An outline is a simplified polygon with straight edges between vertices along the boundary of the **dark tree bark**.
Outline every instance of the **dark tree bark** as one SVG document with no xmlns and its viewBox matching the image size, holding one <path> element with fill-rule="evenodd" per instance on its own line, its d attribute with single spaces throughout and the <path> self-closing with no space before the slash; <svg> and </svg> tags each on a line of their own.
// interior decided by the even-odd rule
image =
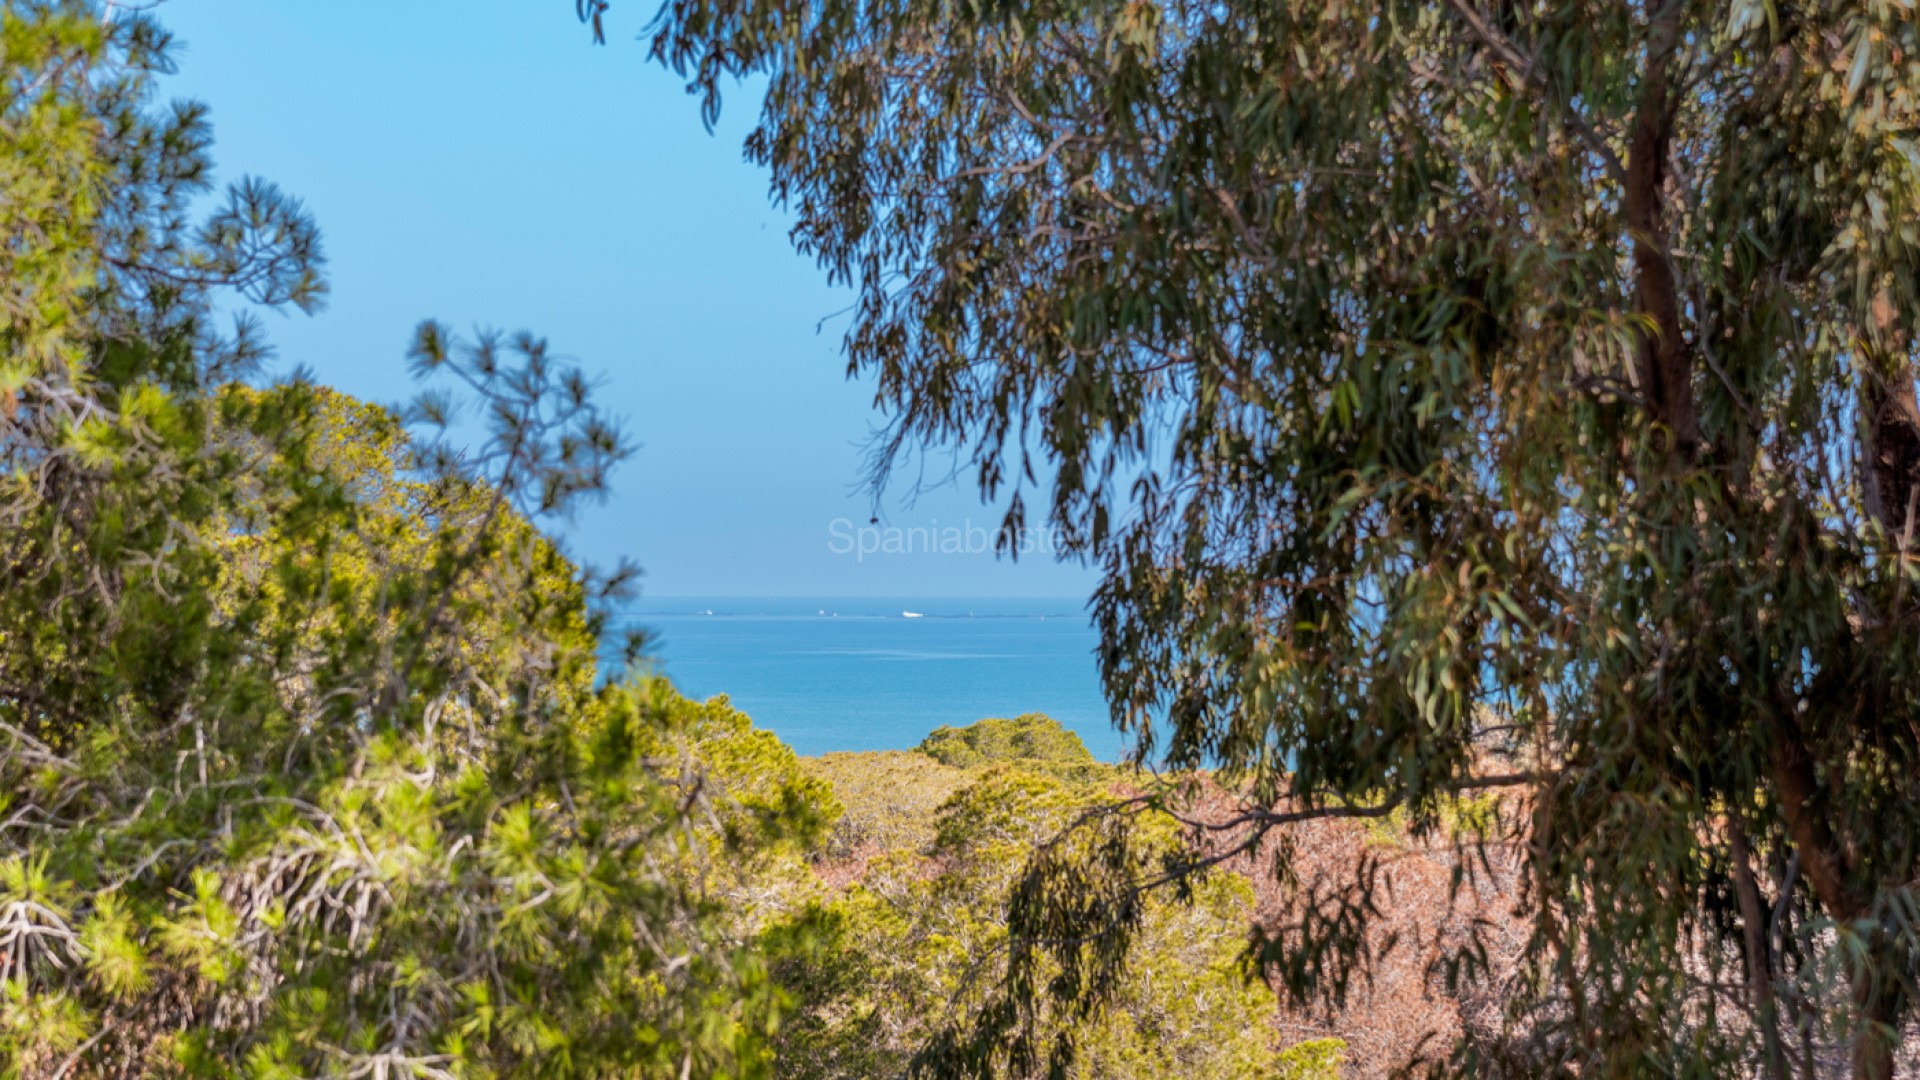
<svg viewBox="0 0 1920 1080">
<path fill-rule="evenodd" d="M 1894 378 L 1884 381 L 1870 368 L 1863 385 L 1862 404 L 1866 419 L 1863 471 L 1864 496 L 1868 512 L 1905 547 L 1912 545 L 1911 523 L 1916 491 L 1920 491 L 1920 406 L 1911 369 L 1903 363 L 1897 365 Z"/>
<path fill-rule="evenodd" d="M 1641 338 L 1637 372 L 1641 390 L 1657 423 L 1664 429 L 1670 458 L 1690 464 L 1696 453 L 1699 436 L 1692 382 L 1692 357 L 1684 331 L 1678 284 L 1670 256 L 1665 204 L 1673 113 L 1668 66 L 1677 40 L 1681 4 L 1666 3 L 1651 12 L 1646 64 L 1628 149 L 1623 207 L 1630 238 L 1636 309 L 1654 324 Z"/>
</svg>

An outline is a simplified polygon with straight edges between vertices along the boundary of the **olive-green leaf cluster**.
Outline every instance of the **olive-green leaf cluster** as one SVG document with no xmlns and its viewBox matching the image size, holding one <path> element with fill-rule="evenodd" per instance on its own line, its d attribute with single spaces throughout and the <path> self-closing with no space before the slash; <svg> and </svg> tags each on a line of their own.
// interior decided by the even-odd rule
<svg viewBox="0 0 1920 1080">
<path fill-rule="evenodd" d="M 795 243 L 857 292 L 846 349 L 892 418 L 876 449 L 876 478 L 921 449 L 957 453 L 1019 528 L 1034 497 L 1073 552 L 1098 565 L 1102 672 L 1116 720 L 1153 760 L 1211 768 L 1243 795 L 1250 844 L 1304 815 L 1436 817 L 1449 802 L 1501 787 L 1516 801 L 1488 846 L 1525 855 L 1530 941 L 1506 1043 L 1457 1047 L 1459 1069 L 1544 1075 L 1891 1077 L 1920 987 L 1920 645 L 1914 531 L 1920 464 L 1914 325 L 1920 318 L 1920 21 L 1910 1 L 1299 0 L 1227 4 L 1161 0 L 670 0 L 652 27 L 654 56 L 688 78 L 711 122 L 730 79 L 744 76 L 761 106 L 747 149 L 795 217 Z M 1012 910 L 1016 937 L 1067 943 L 1005 973 L 1015 987 L 1099 997 L 1111 982 L 1049 983 L 1033 974 L 1106 932 L 1073 917 L 1123 918 L 1127 905 L 1058 895 L 1107 889 L 1106 873 L 1060 864 Z M 1260 949 L 1299 995 L 1331 993 L 1367 960 L 1363 901 Z M 1434 977 L 1469 978 L 1485 967 L 1484 942 L 1467 940 Z"/>
</svg>

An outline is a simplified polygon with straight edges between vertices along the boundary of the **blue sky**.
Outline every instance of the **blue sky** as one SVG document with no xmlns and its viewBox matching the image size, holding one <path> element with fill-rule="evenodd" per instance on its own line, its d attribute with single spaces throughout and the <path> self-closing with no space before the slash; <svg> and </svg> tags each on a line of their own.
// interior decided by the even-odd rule
<svg viewBox="0 0 1920 1080">
<path fill-rule="evenodd" d="M 183 44 L 167 92 L 211 105 L 220 181 L 262 175 L 305 200 L 321 222 L 330 261 L 331 303 L 318 317 L 268 317 L 283 372 L 299 364 L 347 392 L 390 403 L 411 394 L 402 355 L 413 326 L 427 316 L 461 327 L 530 328 L 604 378 L 603 400 L 626 421 L 641 450 L 617 475 L 612 503 L 585 513 L 568 531 L 575 552 L 601 562 L 623 553 L 642 564 L 649 595 L 1086 596 L 1092 573 L 1046 559 L 953 553 L 998 519 L 965 485 L 883 505 L 881 525 L 902 533 L 860 533 L 871 515 L 861 480 L 862 443 L 879 418 L 869 384 L 846 381 L 839 345 L 849 296 L 788 246 L 787 217 L 768 202 L 766 174 L 740 160 L 755 101 L 737 93 L 711 136 L 675 76 L 645 61 L 645 44 L 633 39 L 653 0 L 617 4 L 605 46 L 595 47 L 565 0 L 262 2 L 258 0 L 167 0 L 158 13 Z M 860 553 L 860 547 L 913 548 L 918 554 Z"/>
</svg>

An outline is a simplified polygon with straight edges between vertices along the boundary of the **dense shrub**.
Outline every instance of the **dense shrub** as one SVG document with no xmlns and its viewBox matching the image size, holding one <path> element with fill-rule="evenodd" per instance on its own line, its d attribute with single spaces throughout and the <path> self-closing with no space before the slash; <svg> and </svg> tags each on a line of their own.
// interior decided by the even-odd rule
<svg viewBox="0 0 1920 1080">
<path fill-rule="evenodd" d="M 998 763 L 1017 763 L 1030 770 L 1077 780 L 1095 780 L 1106 772 L 1085 747 L 1079 736 L 1043 713 L 1026 713 L 1014 718 L 989 718 L 961 728 L 942 726 L 931 733 L 915 749 L 943 764 L 963 768 Z"/>
<path fill-rule="evenodd" d="M 597 492 L 627 447 L 589 399 L 587 380 L 530 335 L 465 342 L 424 323 L 409 357 L 418 374 L 456 382 L 482 415 L 458 448 L 435 443 L 458 401 L 425 395 L 403 415 L 301 381 L 263 386 L 260 342 L 248 306 L 314 308 L 324 293 L 318 231 L 296 201 L 258 180 L 209 193 L 210 134 L 200 105 L 155 105 L 155 75 L 168 69 L 167 36 L 140 5 L 8 0 L 0 30 L 0 537 L 0 1075 L 12 1077 L 218 1077 L 765 1076 L 783 998 L 738 903 L 757 875 L 817 843 L 834 811 L 825 787 L 802 774 L 789 751 L 720 703 L 686 703 L 662 683 L 599 678 L 604 614 L 627 576 L 592 574 L 568 560 L 542 529 Z"/>
</svg>

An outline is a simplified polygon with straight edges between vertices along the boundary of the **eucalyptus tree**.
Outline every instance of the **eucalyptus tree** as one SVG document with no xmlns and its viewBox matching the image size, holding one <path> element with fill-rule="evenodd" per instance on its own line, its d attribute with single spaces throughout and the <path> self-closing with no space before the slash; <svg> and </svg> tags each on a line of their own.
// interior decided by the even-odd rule
<svg viewBox="0 0 1920 1080">
<path fill-rule="evenodd" d="M 1465 794 L 1502 789 L 1508 825 L 1483 839 L 1524 859 L 1531 978 L 1516 989 L 1512 1046 L 1524 1072 L 1812 1076 L 1837 1055 L 1862 1080 L 1892 1075 L 1920 947 L 1920 588 L 1912 555 L 1920 477 L 1913 329 L 1920 307 L 1920 25 L 1910 1 L 1291 0 L 1238 4 L 1158 0 L 670 0 L 650 27 L 652 56 L 688 78 L 710 123 L 735 77 L 760 101 L 746 156 L 767 167 L 800 249 L 857 292 L 845 349 L 892 419 L 875 452 L 876 481 L 908 455 L 948 452 L 1023 528 L 1030 504 L 1103 574 L 1094 603 L 1105 689 L 1140 758 L 1214 769 L 1244 794 L 1239 847 L 1287 851 L 1271 833 L 1303 815 L 1435 817 Z M 1181 866 L 1036 864 L 1014 901 L 1008 986 L 1093 1000 L 1112 988 L 1144 887 L 1197 874 L 1224 852 L 1198 840 Z M 1371 899 L 1364 877 L 1261 938 L 1255 957 L 1294 993 L 1335 992 L 1364 964 Z M 1073 1050 L 1035 1042 L 1018 1003 L 929 1049 L 925 1064 L 977 1072 L 995 1055 L 1035 1070 Z M 1131 811 L 1179 808 L 1169 793 L 1088 822 L 1123 832 Z M 1453 1065 L 1494 1071 L 1488 1047 L 1461 1046 Z M 1463 942 L 1447 973 L 1472 975 L 1476 944 Z"/>
</svg>

